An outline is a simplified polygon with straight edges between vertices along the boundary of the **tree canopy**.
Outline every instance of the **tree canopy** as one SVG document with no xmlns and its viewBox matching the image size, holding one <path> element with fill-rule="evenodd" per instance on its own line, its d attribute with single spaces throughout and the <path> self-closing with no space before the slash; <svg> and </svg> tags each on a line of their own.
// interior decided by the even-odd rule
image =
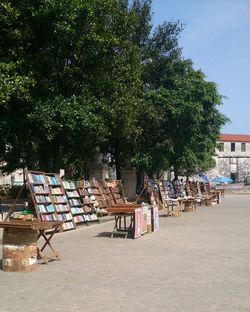
<svg viewBox="0 0 250 312">
<path fill-rule="evenodd" d="M 176 172 L 189 174 L 212 166 L 212 157 L 220 129 L 227 120 L 217 109 L 222 100 L 215 83 L 206 81 L 204 73 L 194 69 L 191 61 L 183 59 L 178 39 L 183 27 L 180 22 L 165 22 L 154 29 L 151 22 L 152 13 L 150 0 L 59 0 L 3 0 L 0 4 L 0 157 L 3 170 L 7 171 L 27 167 L 31 169 L 56 170 L 76 164 L 86 168 L 97 149 L 112 154 L 119 174 L 120 168 L 128 162 L 137 168 L 150 174 L 159 173 L 172 166 Z"/>
</svg>

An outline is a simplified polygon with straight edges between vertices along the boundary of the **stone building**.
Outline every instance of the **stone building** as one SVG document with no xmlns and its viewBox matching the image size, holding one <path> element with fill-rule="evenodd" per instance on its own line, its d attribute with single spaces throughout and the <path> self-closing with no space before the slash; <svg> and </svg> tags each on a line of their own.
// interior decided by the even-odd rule
<svg viewBox="0 0 250 312">
<path fill-rule="evenodd" d="M 15 171 L 10 174 L 4 174 L 0 172 L 0 185 L 7 185 L 5 184 L 14 185 L 22 185 L 24 180 L 23 171 L 23 169 L 20 169 Z"/>
<path fill-rule="evenodd" d="M 214 174 L 226 176 L 232 178 L 236 182 L 243 182 L 247 176 L 250 176 L 250 135 L 230 134 L 221 134 L 218 143 L 218 148 L 216 149 L 215 156 L 216 166 L 213 170 Z"/>
</svg>

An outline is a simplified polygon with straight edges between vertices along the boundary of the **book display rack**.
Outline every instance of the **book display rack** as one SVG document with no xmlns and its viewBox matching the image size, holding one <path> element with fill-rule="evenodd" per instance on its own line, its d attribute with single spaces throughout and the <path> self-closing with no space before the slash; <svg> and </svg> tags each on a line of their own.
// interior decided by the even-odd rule
<svg viewBox="0 0 250 312">
<path fill-rule="evenodd" d="M 64 190 L 62 181 L 59 175 L 60 174 L 49 173 L 45 173 L 45 177 L 49 186 L 52 201 L 56 210 L 57 216 L 59 221 L 63 221 L 64 222 L 62 226 L 62 227 L 64 231 L 74 229 L 76 228 L 73 219 L 73 217 L 70 210 L 68 200 Z"/>
<path fill-rule="evenodd" d="M 46 182 L 44 174 L 41 172 L 34 171 L 31 171 L 27 172 L 27 180 L 31 195 L 32 200 L 36 211 L 37 217 L 42 221 L 58 221 L 57 216 L 55 212 L 55 209 L 52 203 L 50 196 L 50 191 L 48 186 Z"/>
<path fill-rule="evenodd" d="M 66 194 L 70 205 L 70 209 L 73 216 L 74 223 L 78 226 L 81 224 L 85 223 L 88 224 L 88 221 L 86 217 L 86 213 L 84 209 L 84 205 L 81 201 L 79 192 L 77 190 L 75 183 L 72 181 L 65 181 L 67 180 L 63 181 L 63 185 L 66 191 Z"/>
<path fill-rule="evenodd" d="M 150 204 L 153 206 L 155 206 L 159 204 L 160 203 L 159 192 L 158 185 L 152 181 L 150 180 L 148 180 L 147 185 L 147 191 L 149 198 Z"/>
<path fill-rule="evenodd" d="M 160 192 L 159 186 L 158 183 L 150 179 L 144 181 L 144 186 L 141 192 L 138 196 L 136 200 L 136 202 L 146 202 L 150 204 L 152 206 L 158 206 L 160 211 L 161 210 L 164 209 L 164 206 Z"/>
<path fill-rule="evenodd" d="M 92 194 L 92 198 L 95 198 L 94 203 L 95 208 L 98 214 L 98 215 L 103 216 L 108 214 L 107 210 L 108 206 L 107 202 L 103 193 L 103 190 L 101 186 L 101 183 L 94 179 L 92 179 L 90 183 L 91 183 Z"/>
<path fill-rule="evenodd" d="M 101 191 L 103 196 L 103 200 L 107 201 L 106 202 L 106 206 L 107 208 L 111 206 L 111 205 L 115 205 L 115 202 L 110 189 L 110 183 L 105 181 L 101 181 L 103 182 L 100 182 L 101 186 Z"/>
<path fill-rule="evenodd" d="M 167 214 L 168 212 L 168 206 L 167 204 L 165 191 L 164 186 L 162 181 L 158 181 L 159 191 L 160 198 L 163 205 L 164 209 L 167 209 Z"/>
<path fill-rule="evenodd" d="M 180 180 L 176 178 L 172 180 L 173 190 L 174 188 L 175 197 L 180 198 L 186 197 L 185 196 L 185 194 L 183 182 L 180 181 L 182 180 Z"/>
<path fill-rule="evenodd" d="M 176 198 L 175 195 L 174 189 L 171 181 L 165 180 L 163 180 L 163 185 L 165 192 L 166 198 L 169 199 L 171 198 L 172 199 Z"/>
<path fill-rule="evenodd" d="M 85 180 L 81 180 L 83 181 L 77 181 L 77 190 L 80 198 L 79 201 L 84 212 L 82 216 L 88 226 L 90 221 L 91 222 L 95 221 L 99 222 L 99 220 L 97 214 L 98 202 L 97 202 L 92 190 L 90 181 Z"/>
<path fill-rule="evenodd" d="M 210 187 L 209 183 L 203 182 L 199 182 L 200 189 L 203 196 L 205 195 L 208 196 L 210 192 Z"/>
<path fill-rule="evenodd" d="M 96 179 L 92 179 L 88 182 L 90 182 L 90 188 L 88 188 L 89 196 L 90 194 L 90 199 L 92 200 L 93 206 L 96 212 L 100 211 L 100 208 L 99 201 L 101 197 L 101 192 L 100 190 L 99 183 Z"/>
<path fill-rule="evenodd" d="M 27 171 L 27 182 L 30 192 L 34 207 L 38 218 L 42 221 L 63 221 L 62 230 L 68 230 L 76 228 L 72 220 L 72 215 L 70 211 L 66 195 L 64 189 L 63 189 L 61 180 L 58 174 L 38 172 L 39 171 Z"/>
<path fill-rule="evenodd" d="M 113 182 L 108 183 L 113 200 L 115 204 L 125 204 L 125 200 L 123 196 L 122 195 L 122 189 L 121 182 L 117 180 L 111 181 Z"/>
</svg>

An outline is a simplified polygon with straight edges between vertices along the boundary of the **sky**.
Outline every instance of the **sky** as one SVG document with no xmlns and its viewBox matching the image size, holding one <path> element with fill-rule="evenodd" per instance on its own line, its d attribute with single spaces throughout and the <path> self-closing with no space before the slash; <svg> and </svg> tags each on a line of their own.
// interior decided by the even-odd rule
<svg viewBox="0 0 250 312">
<path fill-rule="evenodd" d="M 155 27 L 165 21 L 179 21 L 185 25 L 180 37 L 180 45 L 182 48 L 183 56 L 192 60 L 196 69 L 200 69 L 206 74 L 206 80 L 216 82 L 220 94 L 228 98 L 223 100 L 223 105 L 219 107 L 219 110 L 230 118 L 231 122 L 222 128 L 222 133 L 245 134 L 250 134 L 250 0 L 152 0 L 152 9 L 154 13 L 152 22 Z"/>
</svg>

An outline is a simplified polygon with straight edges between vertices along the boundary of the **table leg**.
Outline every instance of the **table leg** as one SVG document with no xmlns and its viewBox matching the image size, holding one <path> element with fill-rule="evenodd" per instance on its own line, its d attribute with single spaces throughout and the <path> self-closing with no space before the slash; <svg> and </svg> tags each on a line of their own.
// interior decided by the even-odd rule
<svg viewBox="0 0 250 312">
<path fill-rule="evenodd" d="M 134 215 L 135 214 L 131 215 L 130 220 L 130 222 L 127 233 L 126 234 L 125 238 L 127 238 L 129 232 L 130 233 L 132 237 L 134 226 Z"/>
<path fill-rule="evenodd" d="M 119 219 L 119 226 L 118 230 L 121 230 L 121 220 L 122 220 L 120 216 L 118 217 Z"/>
<path fill-rule="evenodd" d="M 124 216 L 124 229 L 126 233 L 125 236 L 126 239 L 127 237 L 129 232 L 129 228 L 127 228 L 126 221 L 126 216 Z"/>
<path fill-rule="evenodd" d="M 38 240 L 41 236 L 45 241 L 45 242 L 41 249 L 38 248 L 38 253 L 39 257 L 43 259 L 46 262 L 44 263 L 48 263 L 49 260 L 60 260 L 59 255 L 59 253 L 52 247 L 51 242 L 50 242 L 55 233 L 56 233 L 57 229 L 56 227 L 49 236 L 48 238 L 47 238 L 44 230 L 39 230 Z M 47 256 L 42 253 L 46 247 L 47 246 L 52 250 L 52 254 Z"/>
<path fill-rule="evenodd" d="M 114 233 L 117 229 L 118 227 L 117 226 L 119 218 L 118 216 L 115 216 L 115 225 L 113 231 L 111 235 L 111 239 L 112 237 L 113 239 Z"/>
</svg>

